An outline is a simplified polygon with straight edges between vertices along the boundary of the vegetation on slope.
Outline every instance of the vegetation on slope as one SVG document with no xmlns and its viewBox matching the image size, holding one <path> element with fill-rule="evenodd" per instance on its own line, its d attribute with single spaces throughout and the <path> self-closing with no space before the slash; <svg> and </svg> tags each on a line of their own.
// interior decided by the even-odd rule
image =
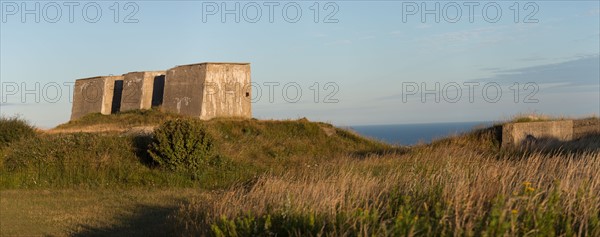
<svg viewBox="0 0 600 237">
<path fill-rule="evenodd" d="M 115 131 L 96 133 L 73 132 L 69 133 L 44 133 L 15 142 L 5 149 L 0 169 L 2 169 L 0 187 L 12 188 L 29 187 L 134 187 L 138 186 L 179 187 L 195 187 L 212 188 L 225 187 L 234 183 L 243 183 L 266 172 L 279 173 L 291 168 L 325 161 L 337 156 L 363 156 L 369 152 L 402 152 L 402 149 L 360 137 L 350 132 L 339 129 L 327 124 L 310 122 L 306 120 L 290 121 L 269 121 L 220 119 L 208 121 L 193 120 L 202 126 L 211 141 L 218 162 L 202 172 L 192 175 L 188 172 L 174 172 L 160 168 L 148 152 L 151 144 L 157 138 L 152 134 L 132 134 Z M 121 126 L 126 126 L 130 124 L 151 125 L 162 120 L 168 121 L 171 115 L 161 115 L 156 112 L 149 112 L 153 118 L 138 118 L 146 116 L 145 112 L 132 112 L 125 115 L 119 113 L 113 118 L 96 118 L 100 115 L 92 115 L 59 127 L 76 129 L 80 126 L 94 125 L 91 121 L 99 121 L 101 127 L 105 123 Z M 199 135 L 193 132 L 186 135 L 189 140 Z"/>
<path fill-rule="evenodd" d="M 597 171 L 600 167 L 600 158 L 597 153 L 586 153 L 578 156 L 533 154 L 522 160 L 499 160 L 493 157 L 465 152 L 451 154 L 407 154 L 399 157 L 389 156 L 360 160 L 341 158 L 324 165 L 294 170 L 280 176 L 266 175 L 260 177 L 252 187 L 233 187 L 206 197 L 194 199 L 190 204 L 182 205 L 174 217 L 176 229 L 183 231 L 185 236 L 205 235 L 226 236 L 283 235 L 302 236 L 332 235 L 337 236 L 520 236 L 532 234 L 539 236 L 571 236 L 576 235 L 598 236 L 600 232 L 600 178 Z"/>
<path fill-rule="evenodd" d="M 19 141 L 19 140 L 35 136 L 36 132 L 35 128 L 28 123 L 28 122 L 21 118 L 17 117 L 0 117 L 0 149 L 7 146 L 12 142 Z"/>
<path fill-rule="evenodd" d="M 161 228 L 182 236 L 253 236 L 257 235 L 310 236 L 323 235 L 342 236 L 415 236 L 483 236 L 526 235 L 548 236 L 561 235 L 600 236 L 600 147 L 600 135 L 591 135 L 571 142 L 556 142 L 513 149 L 499 149 L 497 128 L 485 128 L 435 141 L 430 144 L 406 148 L 395 147 L 361 137 L 328 124 L 311 122 L 303 119 L 295 121 L 271 121 L 219 119 L 208 121 L 189 120 L 200 125 L 212 144 L 210 149 L 219 160 L 206 167 L 199 176 L 164 168 L 152 159 L 147 150 L 156 140 L 151 135 L 116 132 L 90 133 L 61 133 L 41 134 L 12 143 L 4 151 L 0 187 L 16 189 L 43 187 L 63 188 L 94 187 L 199 187 L 197 194 L 184 201 L 172 212 L 160 217 Z M 131 125 L 155 126 L 160 122 L 179 118 L 142 119 L 129 114 L 132 119 L 108 117 L 96 118 L 98 122 L 123 127 Z M 88 235 L 97 233 L 110 234 L 122 231 L 128 223 L 136 223 L 136 219 L 82 231 L 74 234 Z M 79 124 L 63 125 L 73 129 L 95 125 L 86 118 Z M 162 130 L 167 137 L 172 133 Z"/>
<path fill-rule="evenodd" d="M 233 186 L 220 193 L 211 194 L 207 197 L 197 198 L 187 205 L 182 205 L 174 217 L 177 229 L 185 231 L 184 235 L 243 236 L 267 235 L 317 236 L 322 235 L 345 236 L 454 236 L 458 235 L 475 236 L 519 236 L 533 234 L 538 236 L 571 235 L 600 235 L 600 173 L 600 136 L 596 135 L 569 142 L 500 150 L 498 146 L 498 128 L 491 127 L 477 130 L 464 134 L 435 141 L 431 144 L 412 147 L 407 153 L 372 156 L 364 160 L 351 157 L 338 157 L 318 166 L 299 167 L 280 175 L 261 175 L 252 186 Z"/>
<path fill-rule="evenodd" d="M 81 129 L 87 127 L 99 127 L 98 125 L 105 127 L 109 127 L 117 129 L 120 128 L 129 128 L 134 126 L 157 125 L 169 120 L 183 117 L 180 115 L 162 112 L 156 109 L 152 109 L 150 110 L 133 110 L 109 115 L 109 116 L 98 113 L 89 114 L 81 118 L 57 126 L 54 130 Z"/>
</svg>

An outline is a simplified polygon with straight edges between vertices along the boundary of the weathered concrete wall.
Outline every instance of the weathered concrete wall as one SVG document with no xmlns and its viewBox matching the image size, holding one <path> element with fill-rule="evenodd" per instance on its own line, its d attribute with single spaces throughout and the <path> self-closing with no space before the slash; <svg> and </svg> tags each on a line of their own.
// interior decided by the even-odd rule
<svg viewBox="0 0 600 237">
<path fill-rule="evenodd" d="M 121 111 L 125 111 L 139 109 L 150 109 L 153 105 L 153 101 L 159 101 L 154 95 L 154 93 L 160 93 L 162 98 L 162 85 L 164 85 L 164 79 L 165 71 L 147 71 L 145 72 L 131 72 L 124 75 L 122 96 L 120 101 Z M 163 83 L 154 83 L 163 79 Z M 155 88 L 156 86 L 160 88 Z"/>
<path fill-rule="evenodd" d="M 509 123 L 502 125 L 502 147 L 513 146 L 522 144 L 527 138 L 527 136 L 532 136 L 537 139 L 542 138 L 553 138 L 562 141 L 569 141 L 593 134 L 600 134 L 600 119 L 594 118 L 589 119 L 569 120 L 538 122 L 514 123 Z"/>
<path fill-rule="evenodd" d="M 209 119 L 217 117 L 237 117 L 252 118 L 251 112 L 250 81 L 250 64 L 208 64 L 206 74 L 205 85 L 206 89 L 203 95 L 202 112 L 200 116 L 201 119 Z"/>
<path fill-rule="evenodd" d="M 108 76 L 88 78 L 77 80 L 75 86 L 71 119 L 77 119 L 89 113 L 96 113 L 109 114 L 121 111 L 140 109 L 149 109 L 159 105 L 163 111 L 191 116 L 206 120 L 218 117 L 232 117 L 251 118 L 251 72 L 249 63 L 200 63 L 175 67 L 165 71 L 133 72 L 120 76 Z"/>
<path fill-rule="evenodd" d="M 118 83 L 123 80 L 123 76 L 103 76 L 99 77 L 95 77 L 76 80 L 74 89 L 72 111 L 71 116 L 71 120 L 77 119 L 89 113 L 95 113 L 110 114 L 113 110 L 113 100 L 115 87 L 115 83 Z"/>
<path fill-rule="evenodd" d="M 206 64 L 195 64 L 193 65 L 189 65 L 179 66 L 169 69 L 166 74 L 162 109 L 167 112 L 193 116 L 199 116 L 201 112 L 202 99 L 204 87 L 204 83 L 206 74 Z"/>
<path fill-rule="evenodd" d="M 164 111 L 198 117 L 205 120 L 217 117 L 238 117 L 251 118 L 250 71 L 250 65 L 245 63 L 203 63 L 198 64 L 179 66 L 168 70 L 166 74 L 164 90 L 163 106 L 162 107 Z"/>
<path fill-rule="evenodd" d="M 573 139 L 577 139 L 591 134 L 600 134 L 600 119 L 599 119 L 591 118 L 593 119 L 588 119 L 574 120 L 573 123 Z"/>
<path fill-rule="evenodd" d="M 503 125 L 502 130 L 502 147 L 519 145 L 523 143 L 529 135 L 536 139 L 543 138 L 554 138 L 563 141 L 567 141 L 573 138 L 573 120 L 564 120 L 562 121 L 532 122 L 516 123 L 511 123 Z"/>
</svg>

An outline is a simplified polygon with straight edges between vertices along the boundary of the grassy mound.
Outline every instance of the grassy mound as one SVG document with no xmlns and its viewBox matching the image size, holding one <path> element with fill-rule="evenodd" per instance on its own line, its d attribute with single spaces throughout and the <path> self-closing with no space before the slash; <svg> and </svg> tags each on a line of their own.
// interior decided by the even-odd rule
<svg viewBox="0 0 600 237">
<path fill-rule="evenodd" d="M 158 168 L 148 153 L 148 148 L 154 139 L 152 134 L 132 134 L 115 131 L 88 133 L 46 133 L 24 139 L 14 143 L 5 149 L 0 166 L 2 179 L 0 187 L 14 188 L 25 187 L 69 187 L 73 186 L 96 187 L 135 187 L 140 186 L 217 188 L 250 181 L 255 177 L 266 172 L 276 174 L 295 167 L 317 165 L 333 158 L 342 156 L 363 157 L 373 154 L 400 153 L 406 150 L 358 136 L 351 132 L 337 128 L 329 124 L 310 122 L 306 120 L 286 121 L 267 121 L 232 119 L 216 119 L 208 121 L 197 121 L 205 127 L 207 135 L 211 137 L 215 152 L 219 159 L 218 164 L 191 177 L 184 172 L 174 172 Z M 58 127 L 75 130 L 88 126 L 106 127 L 110 125 L 121 128 L 137 125 L 157 125 L 164 121 L 180 118 L 174 115 L 162 114 L 157 111 L 137 111 L 106 116 L 94 114 Z"/>
<path fill-rule="evenodd" d="M 175 114 L 167 113 L 154 109 L 150 110 L 135 110 L 117 113 L 110 115 L 105 115 L 98 113 L 89 114 L 81 118 L 60 125 L 55 128 L 55 130 L 81 129 L 86 127 L 102 125 L 118 129 L 129 128 L 134 126 L 157 125 L 168 120 L 178 118 L 182 118 L 183 116 Z"/>
</svg>

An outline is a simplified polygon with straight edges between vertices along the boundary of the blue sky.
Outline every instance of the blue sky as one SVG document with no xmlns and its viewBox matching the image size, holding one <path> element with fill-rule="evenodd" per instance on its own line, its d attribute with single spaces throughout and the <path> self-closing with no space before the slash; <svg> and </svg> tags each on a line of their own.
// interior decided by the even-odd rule
<svg viewBox="0 0 600 237">
<path fill-rule="evenodd" d="M 295 119 L 300 117 L 342 125 L 390 124 L 503 120 L 519 113 L 540 113 L 558 116 L 586 116 L 600 114 L 600 21 L 598 1 L 564 1 L 520 2 L 517 9 L 512 1 L 484 2 L 382 1 L 318 2 L 318 22 L 315 23 L 315 1 L 279 2 L 211 1 L 133 1 L 125 8 L 127 2 L 118 2 L 119 15 L 115 24 L 115 1 L 79 2 L 2 1 L 2 21 L 0 25 L 0 79 L 2 83 L 0 113 L 9 116 L 17 114 L 42 127 L 50 127 L 68 121 L 71 111 L 69 83 L 79 78 L 144 70 L 164 70 L 178 65 L 210 61 L 251 62 L 252 80 L 259 85 L 252 93 L 262 95 L 253 105 L 253 116 L 262 119 Z M 294 88 L 283 91 L 284 85 L 296 82 L 302 90 L 300 100 L 292 104 L 284 99 L 296 97 Z M 221 8 L 235 9 L 236 3 L 240 5 L 240 21 L 236 23 L 234 14 L 225 15 L 225 23 L 221 18 Z M 36 14 L 28 14 L 22 23 L 21 8 L 34 9 L 36 3 L 40 3 L 40 22 L 35 21 Z M 440 7 L 438 12 L 421 16 L 421 8 L 434 9 L 437 2 Z M 22 94 L 26 89 L 35 91 L 35 83 L 39 83 L 38 103 L 34 94 Z M 273 90 L 272 103 L 269 97 L 269 83 L 280 83 Z M 70 23 L 68 4 L 75 4 L 73 18 Z M 435 101 L 435 92 L 422 96 L 423 90 L 438 91 L 439 102 Z M 256 19 L 256 6 L 260 7 L 261 16 L 256 23 L 250 22 Z M 468 4 L 476 4 L 470 21 Z M 124 23 L 126 16 L 137 10 L 129 20 L 138 23 Z M 419 7 L 418 11 L 410 15 L 409 5 Z M 418 91 L 407 91 L 407 85 L 417 85 Z M 273 5 L 273 20 L 269 20 L 269 4 Z M 101 7 L 102 15 L 95 15 L 95 7 Z M 219 8 L 215 14 L 210 14 L 210 6 Z M 296 16 L 294 7 L 299 7 L 303 13 Z M 495 6 L 502 10 L 501 15 L 495 14 Z M 61 18 L 57 19 L 56 8 L 61 10 Z M 457 21 L 457 7 L 463 12 Z M 88 5 L 86 19 L 82 11 Z M 516 23 L 514 10 L 519 9 Z M 287 3 L 287 16 L 282 9 Z M 474 85 L 472 92 L 466 85 Z"/>
</svg>

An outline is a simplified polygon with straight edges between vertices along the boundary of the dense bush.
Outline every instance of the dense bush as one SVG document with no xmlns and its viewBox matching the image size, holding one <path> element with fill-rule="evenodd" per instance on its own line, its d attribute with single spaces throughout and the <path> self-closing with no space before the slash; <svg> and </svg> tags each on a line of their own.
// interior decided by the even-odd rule
<svg viewBox="0 0 600 237">
<path fill-rule="evenodd" d="M 132 137 L 106 134 L 74 133 L 72 134 L 43 134 L 11 143 L 4 151 L 4 156 L 0 158 L 4 164 L 0 168 L 0 187 L 5 188 L 58 187 L 107 187 L 156 186 L 185 186 L 190 183 L 182 176 L 163 174 L 146 166 L 139 161 Z"/>
<path fill-rule="evenodd" d="M 200 174 L 198 173 L 208 166 L 212 159 L 212 151 L 213 141 L 207 133 L 205 127 L 198 121 L 187 119 L 178 119 L 165 122 L 154 131 L 154 140 L 148 151 L 153 160 L 160 166 L 173 171 L 182 172 L 189 172 L 195 176 Z"/>
<path fill-rule="evenodd" d="M 71 133 L 67 134 L 43 134 L 13 142 L 4 149 L 0 150 L 0 188 L 43 188 L 54 187 L 59 188 L 88 187 L 199 187 L 210 189 L 226 187 L 239 180 L 244 180 L 258 172 L 254 167 L 248 165 L 236 163 L 222 157 L 216 157 L 210 160 L 210 169 L 205 170 L 201 173 L 197 172 L 192 176 L 184 172 L 171 172 L 170 170 L 153 167 L 152 159 L 146 152 L 152 139 L 144 136 L 130 135 L 125 135 L 117 133 Z"/>
<path fill-rule="evenodd" d="M 42 135 L 13 143 L 8 150 L 5 164 L 8 171 L 18 171 L 39 168 L 39 165 L 56 164 L 64 165 L 79 164 L 83 164 L 99 168 L 113 165 L 123 159 L 128 158 L 133 162 L 137 162 L 137 159 L 131 150 L 129 142 L 127 138 L 121 138 L 109 137 L 98 134 L 80 133 L 72 133 L 74 134 Z"/>
<path fill-rule="evenodd" d="M 26 138 L 35 136 L 35 131 L 34 127 L 30 125 L 27 121 L 17 117 L 9 117 L 11 118 L 4 117 L 0 117 L 0 148 L 7 146 L 9 143 L 17 141 Z"/>
</svg>

